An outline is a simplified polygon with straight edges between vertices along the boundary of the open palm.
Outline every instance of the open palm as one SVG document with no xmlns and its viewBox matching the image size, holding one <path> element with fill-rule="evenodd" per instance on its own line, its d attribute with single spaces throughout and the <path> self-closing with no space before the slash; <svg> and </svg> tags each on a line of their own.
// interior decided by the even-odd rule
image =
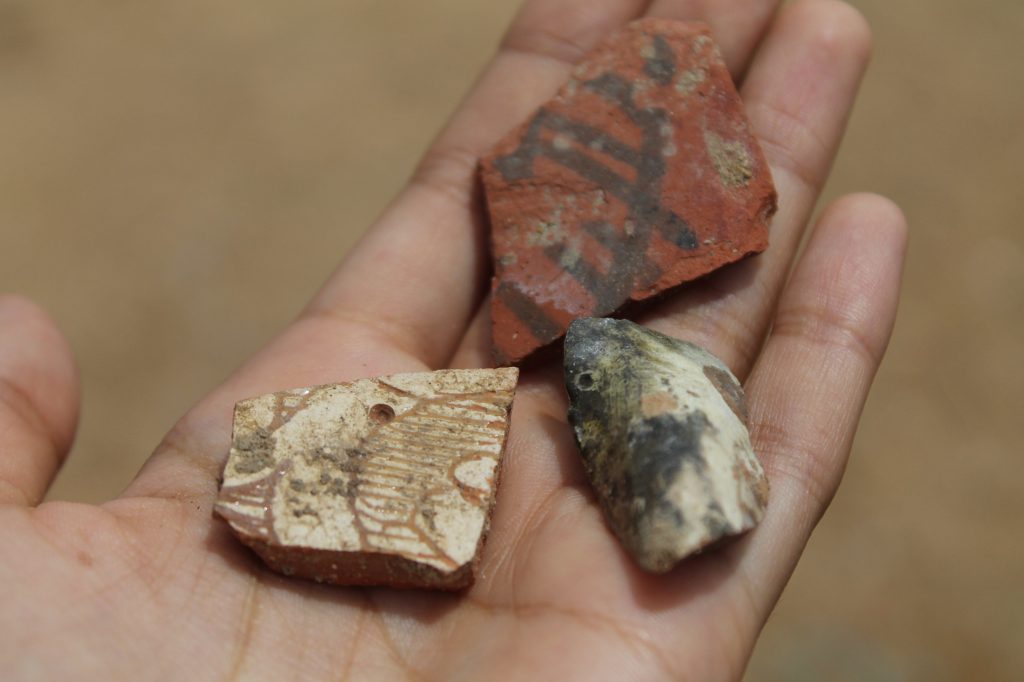
<svg viewBox="0 0 1024 682">
<path fill-rule="evenodd" d="M 837 0 L 797 0 L 776 11 L 777 0 L 528 0 L 497 55 L 405 189 L 297 320 L 180 421 L 120 498 L 100 506 L 40 501 L 72 439 L 77 411 L 77 382 L 66 344 L 45 315 L 20 298 L 0 298 L 0 596 L 3 606 L 0 669 L 26 679 L 659 679 L 719 680 L 740 678 L 754 642 L 840 479 L 864 399 L 892 329 L 906 230 L 900 211 L 883 199 L 863 194 L 842 199 L 825 211 L 790 276 L 790 267 L 831 162 L 869 55 L 869 31 L 857 13 Z M 329 587 L 279 577 L 265 569 L 210 513 L 229 442 L 232 404 L 238 399 L 280 389 L 401 372 L 489 365 L 486 235 L 475 192 L 474 171 L 477 157 L 553 93 L 586 50 L 619 25 L 644 14 L 709 22 L 722 46 L 776 179 L 781 203 L 767 253 L 690 286 L 646 313 L 643 323 L 711 348 L 744 380 L 749 396 L 752 438 L 774 487 L 766 517 L 757 531 L 715 552 L 689 559 L 668 575 L 650 576 L 636 569 L 616 544 L 586 486 L 572 440 L 558 366 L 526 371 L 518 391 L 498 504 L 477 584 L 464 595 Z"/>
</svg>

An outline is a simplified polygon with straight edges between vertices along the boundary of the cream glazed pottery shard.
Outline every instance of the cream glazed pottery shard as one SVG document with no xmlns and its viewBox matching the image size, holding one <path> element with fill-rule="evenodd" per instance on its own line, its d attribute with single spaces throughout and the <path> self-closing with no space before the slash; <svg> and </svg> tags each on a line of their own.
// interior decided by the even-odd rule
<svg viewBox="0 0 1024 682">
<path fill-rule="evenodd" d="M 610 526 L 640 566 L 652 572 L 666 572 L 685 557 L 727 537 L 740 534 L 754 527 L 764 515 L 768 489 L 766 476 L 753 451 L 747 429 L 745 401 L 741 385 L 722 362 L 698 346 L 666 336 L 624 320 L 583 318 L 571 324 L 565 341 L 565 378 L 571 405 L 569 415 L 587 472 Z"/>
<path fill-rule="evenodd" d="M 251 547 L 269 567 L 281 573 L 341 585 L 377 585 L 455 590 L 472 584 L 493 507 L 518 371 L 514 369 L 453 370 L 397 375 L 274 393 L 239 402 L 235 407 L 233 442 L 215 509 L 243 543 Z"/>
</svg>

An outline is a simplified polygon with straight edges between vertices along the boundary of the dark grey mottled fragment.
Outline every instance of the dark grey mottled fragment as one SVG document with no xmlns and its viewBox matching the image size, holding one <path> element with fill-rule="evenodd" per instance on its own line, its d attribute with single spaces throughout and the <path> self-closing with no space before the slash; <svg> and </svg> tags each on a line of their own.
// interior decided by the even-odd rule
<svg viewBox="0 0 1024 682">
<path fill-rule="evenodd" d="M 565 339 L 565 379 L 571 403 L 569 414 L 586 471 L 612 529 L 641 567 L 654 572 L 669 571 L 679 560 L 724 538 L 750 530 L 762 518 L 767 500 L 768 481 L 750 445 L 742 387 L 722 362 L 698 346 L 666 336 L 627 321 L 602 318 L 581 318 L 572 323 Z"/>
</svg>

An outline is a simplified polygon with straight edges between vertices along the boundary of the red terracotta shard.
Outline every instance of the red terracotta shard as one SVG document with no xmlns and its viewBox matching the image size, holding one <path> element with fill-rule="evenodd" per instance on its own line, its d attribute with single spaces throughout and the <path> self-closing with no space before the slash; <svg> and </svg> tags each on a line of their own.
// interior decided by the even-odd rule
<svg viewBox="0 0 1024 682">
<path fill-rule="evenodd" d="M 493 351 L 498 364 L 513 364 L 562 337 L 574 318 L 610 315 L 629 302 L 644 300 L 767 248 L 767 225 L 776 208 L 776 195 L 766 160 L 748 125 L 739 95 L 706 25 L 645 18 L 631 24 L 605 41 L 577 67 L 571 80 L 526 123 L 508 135 L 482 162 L 482 175 L 490 217 L 495 274 L 492 286 Z"/>
</svg>

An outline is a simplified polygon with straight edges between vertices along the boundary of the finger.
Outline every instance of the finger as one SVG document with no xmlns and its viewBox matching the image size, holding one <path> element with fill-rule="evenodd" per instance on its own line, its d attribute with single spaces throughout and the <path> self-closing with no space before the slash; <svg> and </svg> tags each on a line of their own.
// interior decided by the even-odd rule
<svg viewBox="0 0 1024 682">
<path fill-rule="evenodd" d="M 567 78 L 574 64 L 605 35 L 641 13 L 648 0 L 618 0 L 596 3 L 591 0 L 531 0 L 523 5 L 491 64 L 425 156 L 406 189 L 358 245 L 313 303 L 308 314 L 341 318 L 355 326 L 369 325 L 383 329 L 387 336 L 399 339 L 431 367 L 446 363 L 483 294 L 488 264 L 485 233 L 474 192 L 476 161 L 508 131 L 529 117 Z"/>
<path fill-rule="evenodd" d="M 687 288 L 645 316 L 643 321 L 668 334 L 682 336 L 715 352 L 741 377 L 746 375 L 762 343 L 774 306 L 811 213 L 830 170 L 870 54 L 870 29 L 857 11 L 839 0 L 797 0 L 781 10 L 751 67 L 742 92 L 754 133 L 759 139 L 771 167 L 779 197 L 779 209 L 770 229 L 770 247 L 761 255 L 725 269 Z"/>
<path fill-rule="evenodd" d="M 648 12 L 649 16 L 702 21 L 710 26 L 731 73 L 737 80 L 741 79 L 756 46 L 770 22 L 771 17 L 779 4 L 778 0 L 675 0 L 653 0 Z"/>
<path fill-rule="evenodd" d="M 0 504 L 36 505 L 40 502 L 64 459 L 73 439 L 78 413 L 78 375 L 68 344 L 48 315 L 31 302 L 17 296 L 0 296 Z"/>
<path fill-rule="evenodd" d="M 748 381 L 751 438 L 772 484 L 766 516 L 753 535 L 744 562 L 765 619 L 797 563 L 806 542 L 839 485 L 865 399 L 892 332 L 897 306 L 907 233 L 903 215 L 893 203 L 873 195 L 854 195 L 837 201 L 823 216 L 783 295 L 770 337 Z"/>
</svg>

